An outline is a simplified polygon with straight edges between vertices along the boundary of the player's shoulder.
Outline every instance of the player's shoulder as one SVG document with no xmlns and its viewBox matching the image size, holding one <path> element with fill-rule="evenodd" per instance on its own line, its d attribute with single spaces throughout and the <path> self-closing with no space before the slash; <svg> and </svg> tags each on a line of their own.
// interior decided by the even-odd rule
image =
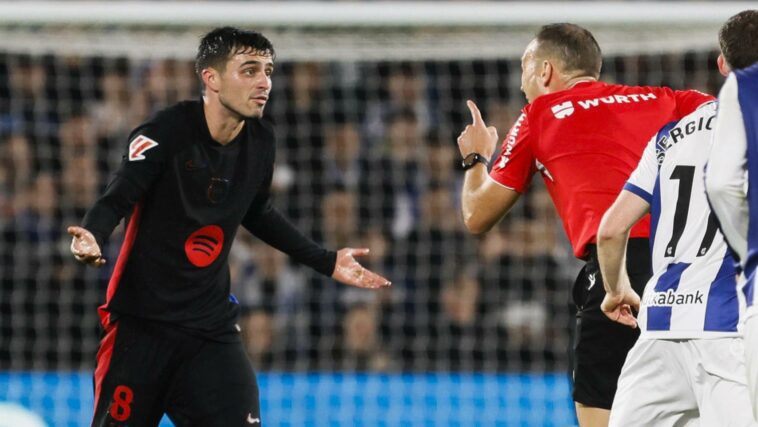
<svg viewBox="0 0 758 427">
<path fill-rule="evenodd" d="M 176 147 L 176 141 L 182 141 L 185 145 L 192 137 L 193 132 L 203 120 L 202 106 L 200 101 L 182 101 L 152 114 L 149 118 L 134 129 L 131 134 L 129 140 L 131 145 L 138 138 L 149 140 L 156 144 L 161 146 L 163 150 L 170 150 Z"/>
<path fill-rule="evenodd" d="M 705 144 L 710 144 L 710 132 L 713 128 L 714 124 L 714 120 L 717 114 L 718 104 L 716 101 L 710 101 L 703 104 L 693 111 L 680 119 L 672 121 L 662 126 L 655 137 L 655 144 L 660 157 L 661 152 L 666 152 L 683 141 L 699 141 Z"/>
<path fill-rule="evenodd" d="M 152 127 L 163 128 L 173 128 L 177 126 L 188 126 L 194 121 L 202 119 L 202 106 L 200 101 L 195 101 L 187 100 L 175 104 L 154 113 L 143 125 L 148 125 Z"/>
<path fill-rule="evenodd" d="M 718 108 L 718 101 L 714 100 L 710 100 L 702 104 L 693 111 L 679 119 L 670 122 L 661 127 L 661 133 L 670 133 L 672 129 L 691 126 L 697 122 L 704 120 L 707 120 L 716 116 Z M 706 122 L 702 125 L 707 126 L 705 130 L 711 130 L 711 124 Z"/>
<path fill-rule="evenodd" d="M 752 79 L 754 82 L 758 77 L 758 61 L 750 66 L 741 69 L 735 70 L 733 74 L 735 74 L 739 78 Z"/>
</svg>

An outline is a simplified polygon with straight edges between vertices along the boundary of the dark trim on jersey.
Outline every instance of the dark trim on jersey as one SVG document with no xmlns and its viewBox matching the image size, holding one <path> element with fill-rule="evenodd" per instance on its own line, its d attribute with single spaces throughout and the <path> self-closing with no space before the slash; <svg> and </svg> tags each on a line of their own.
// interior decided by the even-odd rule
<svg viewBox="0 0 758 427">
<path fill-rule="evenodd" d="M 735 264 L 735 268 L 738 275 L 742 272 L 742 268 L 741 261 L 734 248 L 727 238 L 722 228 L 720 219 L 713 208 L 708 192 L 706 190 L 705 195 L 706 199 L 710 212 L 714 219 L 716 223 L 717 227 L 719 231 L 722 235 L 725 243 L 734 260 Z M 707 176 L 708 166 L 707 162 L 704 167 L 704 176 Z"/>
<path fill-rule="evenodd" d="M 731 249 L 727 246 L 722 263 L 715 277 L 710 285 L 704 317 L 704 331 L 721 331 L 736 332 L 739 321 L 739 305 L 737 288 L 735 285 L 737 281 L 736 277 L 738 271 L 735 267 L 735 261 Z"/>
<path fill-rule="evenodd" d="M 135 206 L 127 227 L 123 243 L 107 288 L 106 299 L 105 303 L 98 308 L 99 315 L 104 328 L 107 328 L 110 323 L 110 314 L 107 310 L 109 304 L 114 296 L 119 284 L 131 251 L 138 232 L 139 224 L 142 212 L 143 201 L 139 201 Z"/>
<path fill-rule="evenodd" d="M 629 182 L 624 185 L 623 189 L 634 194 L 638 196 L 644 200 L 650 205 L 652 201 L 652 195 L 641 188 Z"/>
<path fill-rule="evenodd" d="M 110 367 L 113 351 L 118 329 L 118 325 L 114 325 L 107 327 L 106 331 L 107 331 L 101 342 L 96 358 L 96 368 L 94 374 L 94 413 L 97 413 L 98 405 L 104 379 L 107 374 Z"/>
<path fill-rule="evenodd" d="M 656 136 L 656 156 L 658 169 L 659 171 L 666 153 L 667 149 L 665 144 L 666 140 L 670 137 L 669 132 L 682 120 L 681 119 L 673 121 L 667 123 L 661 127 Z"/>
</svg>

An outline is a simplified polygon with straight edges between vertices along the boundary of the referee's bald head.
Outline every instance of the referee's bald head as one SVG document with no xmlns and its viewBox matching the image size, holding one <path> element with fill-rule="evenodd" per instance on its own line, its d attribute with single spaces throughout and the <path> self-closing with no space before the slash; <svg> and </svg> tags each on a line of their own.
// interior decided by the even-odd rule
<svg viewBox="0 0 758 427">
<path fill-rule="evenodd" d="M 590 31 L 578 25 L 569 23 L 554 23 L 542 26 L 534 39 L 539 43 L 535 55 L 541 58 L 548 58 L 560 61 L 564 72 L 579 72 L 583 75 L 590 76 L 595 78 L 599 77 L 602 64 L 602 56 L 600 46 Z"/>
</svg>

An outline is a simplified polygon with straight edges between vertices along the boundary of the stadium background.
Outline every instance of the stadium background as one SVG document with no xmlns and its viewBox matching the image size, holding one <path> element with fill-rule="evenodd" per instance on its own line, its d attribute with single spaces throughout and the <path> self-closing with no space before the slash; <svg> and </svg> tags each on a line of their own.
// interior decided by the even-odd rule
<svg viewBox="0 0 758 427">
<path fill-rule="evenodd" d="M 249 354 L 260 377 L 263 420 L 268 425 L 484 425 L 574 425 L 568 385 L 569 285 L 578 271 L 549 198 L 538 178 L 509 217 L 483 238 L 466 234 L 459 216 L 458 199 L 462 179 L 454 137 L 470 119 L 464 101 L 473 98 L 503 138 L 525 101 L 520 91 L 520 52 L 541 23 L 573 21 L 593 29 L 604 52 L 603 81 L 696 89 L 715 95 L 722 81 L 715 68 L 717 27 L 729 16 L 751 5 L 744 3 L 717 2 L 462 3 L 223 2 L 171 3 L 0 2 L 0 400 L 19 404 L 41 415 L 50 426 L 87 425 L 92 406 L 91 372 L 100 334 L 95 308 L 101 303 L 123 230 L 118 229 L 104 251 L 110 263 L 100 270 L 82 268 L 69 255 L 65 225 L 78 223 L 120 161 L 128 132 L 148 115 L 176 101 L 200 96 L 192 62 L 199 36 L 214 26 L 228 24 L 258 29 L 271 38 L 278 52 L 271 101 L 265 113 L 278 124 L 277 170 L 274 180 L 276 203 L 303 230 L 333 248 L 346 245 L 371 247 L 366 265 L 392 279 L 393 288 L 380 293 L 345 288 L 300 267 L 241 231 L 230 257 L 234 291 L 244 308 L 241 322 Z"/>
</svg>

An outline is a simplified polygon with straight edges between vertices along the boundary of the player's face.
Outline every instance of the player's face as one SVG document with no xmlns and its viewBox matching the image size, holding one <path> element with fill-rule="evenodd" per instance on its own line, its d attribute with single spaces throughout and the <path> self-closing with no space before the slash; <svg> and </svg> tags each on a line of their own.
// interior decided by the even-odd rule
<svg viewBox="0 0 758 427">
<path fill-rule="evenodd" d="M 522 69 L 521 84 L 521 89 L 530 103 L 540 95 L 541 93 L 538 81 L 540 77 L 540 68 L 538 62 L 539 62 L 535 55 L 537 47 L 537 40 L 532 40 L 525 50 L 521 62 Z"/>
<path fill-rule="evenodd" d="M 270 55 L 263 55 L 253 51 L 234 54 L 227 62 L 225 70 L 220 74 L 219 99 L 220 103 L 226 108 L 237 115 L 246 118 L 257 118 L 262 116 L 272 85 L 271 77 L 274 68 L 273 59 Z"/>
</svg>

